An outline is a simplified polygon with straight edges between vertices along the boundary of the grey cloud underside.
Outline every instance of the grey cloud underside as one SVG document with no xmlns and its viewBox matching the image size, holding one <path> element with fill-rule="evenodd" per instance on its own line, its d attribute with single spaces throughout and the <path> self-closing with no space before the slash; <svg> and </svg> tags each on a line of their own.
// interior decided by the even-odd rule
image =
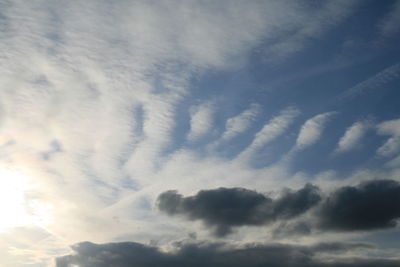
<svg viewBox="0 0 400 267">
<path fill-rule="evenodd" d="M 168 191 L 161 194 L 158 198 L 158 208 L 162 211 L 170 215 L 183 215 L 192 220 L 203 220 L 206 225 L 213 227 L 215 236 L 223 236 L 230 233 L 233 227 L 249 225 L 261 225 L 270 223 L 277 220 L 285 220 L 293 218 L 302 214 L 318 203 L 321 199 L 317 187 L 308 183 L 305 187 L 297 191 L 287 191 L 279 198 L 274 200 L 258 192 L 241 188 L 220 188 L 212 190 L 203 190 L 199 192 L 194 196 L 188 197 L 184 197 L 175 191 Z"/>
<path fill-rule="evenodd" d="M 202 190 L 194 196 L 184 197 L 175 191 L 168 191 L 161 194 L 158 198 L 158 208 L 169 215 L 183 215 L 190 220 L 201 220 L 212 229 L 217 236 L 223 236 L 231 233 L 233 227 L 248 226 L 259 226 L 278 221 L 284 224 L 291 219 L 298 217 L 315 207 L 306 221 L 301 221 L 287 226 L 292 234 L 310 234 L 312 230 L 325 231 L 361 231 L 390 228 L 396 226 L 396 221 L 400 216 L 400 184 L 392 180 L 375 180 L 362 183 L 357 186 L 347 186 L 339 188 L 332 193 L 324 197 L 316 186 L 308 184 L 298 191 L 287 191 L 275 200 L 255 191 L 239 188 L 220 188 L 212 190 Z"/>
<path fill-rule="evenodd" d="M 340 188 L 326 199 L 321 206 L 317 216 L 320 218 L 320 227 L 324 229 L 343 230 L 347 231 L 360 230 L 367 230 L 387 228 L 396 226 L 396 221 L 400 216 L 400 184 L 392 180 L 379 180 L 362 183 L 356 187 L 348 186 Z"/>
<path fill-rule="evenodd" d="M 116 243 L 111 243 L 99 245 L 88 242 L 84 242 L 73 246 L 74 254 L 58 258 L 56 262 L 56 267 L 65 267 L 76 265 L 83 267 L 107 267 L 111 266 L 116 267 L 145 267 L 152 266 L 167 267 L 186 266 L 197 267 L 201 266 L 214 267 L 225 267 L 223 266 L 235 267 L 248 266 L 246 267 L 266 266 L 283 267 L 287 266 L 296 267 L 334 267 L 360 267 L 377 266 L 386 267 L 399 266 L 400 260 L 357 258 L 352 257 L 337 259 L 329 258 L 329 261 L 323 261 L 323 257 L 327 255 L 331 256 L 335 254 L 372 249 L 371 245 L 365 244 L 323 243 L 312 246 L 297 246 L 282 244 L 248 244 L 241 248 L 228 247 L 221 243 L 217 244 L 213 243 L 193 244 L 177 243 L 175 252 L 161 252 L 158 248 L 132 242 Z"/>
</svg>

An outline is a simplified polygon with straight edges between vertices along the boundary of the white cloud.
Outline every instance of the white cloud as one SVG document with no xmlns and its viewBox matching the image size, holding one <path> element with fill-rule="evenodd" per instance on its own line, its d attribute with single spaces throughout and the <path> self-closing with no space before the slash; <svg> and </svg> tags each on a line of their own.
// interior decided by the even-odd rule
<svg viewBox="0 0 400 267">
<path fill-rule="evenodd" d="M 126 161 L 125 166 L 126 171 L 132 176 L 141 181 L 151 172 L 156 170 L 161 162 L 161 153 L 170 146 L 172 138 L 172 132 L 176 125 L 175 117 L 176 115 L 176 105 L 182 101 L 184 95 L 178 92 L 174 92 L 170 93 L 149 95 L 143 102 L 143 121 L 141 127 L 142 127 L 143 137 L 137 144 L 132 147 L 132 153 L 125 156 Z"/>
<path fill-rule="evenodd" d="M 384 165 L 391 168 L 398 169 L 400 168 L 400 155 L 391 160 L 387 163 Z"/>
<path fill-rule="evenodd" d="M 337 150 L 336 148 L 335 152 L 340 153 L 346 152 L 354 148 L 360 141 L 362 137 L 363 137 L 370 126 L 368 122 L 364 121 L 360 121 L 353 124 L 349 127 L 347 128 L 345 133 L 344 134 L 340 139 L 338 143 Z"/>
<path fill-rule="evenodd" d="M 187 140 L 191 142 L 195 141 L 202 137 L 206 134 L 212 129 L 213 123 L 214 107 L 212 103 L 208 102 L 197 106 L 193 106 L 190 110 L 191 115 L 190 122 L 190 131 L 187 136 Z"/>
<path fill-rule="evenodd" d="M 262 147 L 273 141 L 275 139 L 283 134 L 288 128 L 293 121 L 300 113 L 297 108 L 289 107 L 280 112 L 280 114 L 274 117 L 264 125 L 262 129 L 258 132 L 256 134 L 251 144 L 240 154 L 238 158 L 246 157 L 246 158 Z"/>
<path fill-rule="evenodd" d="M 8 232 L 0 232 L 0 253 L 2 266 L 25 266 L 28 261 L 31 266 L 52 266 L 47 264 L 53 261 L 54 253 L 61 254 L 72 253 L 71 249 L 66 247 L 69 244 L 64 244 L 45 229 L 33 226 L 28 227 L 21 227 L 13 229 Z M 65 245 L 65 249 L 59 249 Z"/>
<path fill-rule="evenodd" d="M 278 41 L 272 40 L 267 53 L 269 57 L 281 59 L 291 54 L 299 51 L 307 42 L 309 40 L 318 36 L 328 29 L 339 23 L 351 14 L 360 1 L 349 1 L 342 0 L 338 1 L 321 3 L 323 7 L 317 12 L 310 7 L 309 2 L 303 3 L 299 1 L 290 3 L 292 8 L 298 12 L 286 12 L 285 16 L 290 20 L 289 25 L 283 24 L 286 29 L 290 30 L 291 34 L 289 35 L 285 35 L 277 36 Z M 283 27 L 280 23 L 277 27 Z"/>
<path fill-rule="evenodd" d="M 378 148 L 377 153 L 382 156 L 386 156 L 384 157 L 395 155 L 400 149 L 400 119 L 395 119 L 397 120 L 391 120 L 383 122 L 377 125 L 377 128 L 378 134 L 383 135 L 387 135 L 391 136 L 382 146 Z"/>
<path fill-rule="evenodd" d="M 295 149 L 303 149 L 309 146 L 310 146 L 319 140 L 325 127 L 325 125 L 332 115 L 336 114 L 336 112 L 327 112 L 313 117 L 305 122 L 301 128 L 301 129 L 296 141 Z"/>
<path fill-rule="evenodd" d="M 244 132 L 249 128 L 254 121 L 257 115 L 259 114 L 261 107 L 259 104 L 251 104 L 250 108 L 244 111 L 238 115 L 234 117 L 228 119 L 226 123 L 225 128 L 226 129 L 221 138 L 223 141 L 227 141 Z"/>
<path fill-rule="evenodd" d="M 395 154 L 399 151 L 400 147 L 400 138 L 399 136 L 396 136 L 389 138 L 382 146 L 378 148 L 377 153 L 382 156 L 391 156 Z"/>
</svg>

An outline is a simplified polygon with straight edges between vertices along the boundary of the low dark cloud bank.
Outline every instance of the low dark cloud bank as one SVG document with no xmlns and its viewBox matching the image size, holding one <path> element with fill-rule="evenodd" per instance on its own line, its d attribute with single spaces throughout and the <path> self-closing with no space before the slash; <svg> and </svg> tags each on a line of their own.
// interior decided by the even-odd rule
<svg viewBox="0 0 400 267">
<path fill-rule="evenodd" d="M 320 259 L 327 255 L 331 256 L 335 254 L 357 250 L 370 249 L 370 245 L 362 244 L 326 243 L 313 246 L 297 246 L 280 244 L 264 245 L 249 244 L 245 247 L 237 248 L 227 247 L 223 244 L 179 244 L 175 252 L 161 252 L 158 248 L 132 242 L 116 243 L 111 243 L 99 245 L 88 242 L 84 242 L 73 246 L 74 254 L 58 258 L 56 261 L 56 267 L 68 267 L 77 265 L 80 267 L 146 267 L 150 266 L 167 267 L 185 266 L 198 267 L 202 266 L 207 267 L 258 267 L 263 266 L 286 267 L 368 267 L 374 266 L 387 267 L 391 267 L 400 266 L 400 261 L 396 260 L 378 259 L 356 258 L 339 259 L 326 261 Z"/>
<path fill-rule="evenodd" d="M 396 221 L 400 216 L 400 184 L 392 180 L 378 180 L 362 183 L 356 187 L 348 186 L 340 188 L 328 197 L 322 204 L 317 215 L 320 221 L 320 228 L 327 229 L 348 231 L 361 230 L 368 230 L 388 228 L 396 226 Z"/>
<path fill-rule="evenodd" d="M 157 204 L 160 210 L 170 215 L 182 215 L 192 220 L 202 220 L 220 235 L 228 234 L 232 228 L 247 225 L 261 225 L 278 220 L 283 223 L 297 217 L 314 208 L 310 213 L 311 222 L 304 227 L 313 226 L 322 231 L 346 231 L 382 229 L 395 226 L 400 214 L 400 184 L 392 180 L 377 180 L 362 183 L 356 186 L 348 186 L 339 188 L 324 198 L 317 187 L 309 184 L 297 191 L 286 190 L 278 198 L 274 199 L 254 191 L 241 188 L 221 188 L 213 190 L 203 190 L 192 196 L 184 197 L 175 191 L 166 191 L 159 196 Z M 368 244 L 342 243 L 325 243 L 309 246 L 282 244 L 249 244 L 238 247 L 230 246 L 225 243 L 194 243 L 176 242 L 174 251 L 163 252 L 159 248 L 133 242 L 98 244 L 84 242 L 73 246 L 74 254 L 57 258 L 56 267 L 69 267 L 73 266 L 86 267 L 146 267 L 150 266 L 167 267 L 185 266 L 198 267 L 258 267 L 262 266 L 289 267 L 400 267 L 400 259 L 368 258 L 355 257 L 357 251 L 365 255 L 376 255 L 378 251 L 367 251 L 374 248 Z"/>
<path fill-rule="evenodd" d="M 222 188 L 200 191 L 194 196 L 184 197 L 175 191 L 166 191 L 159 196 L 157 202 L 158 208 L 169 215 L 182 215 L 190 220 L 201 220 L 212 229 L 217 236 L 223 236 L 230 233 L 233 227 L 248 226 L 258 226 L 277 221 L 283 222 L 297 217 L 315 207 L 307 222 L 302 222 L 302 232 L 310 234 L 311 228 L 329 231 L 361 231 L 396 227 L 396 221 L 400 216 L 400 184 L 392 180 L 375 180 L 362 183 L 357 186 L 348 186 L 339 188 L 329 195 L 323 197 L 316 186 L 308 184 L 298 191 L 286 191 L 276 200 L 255 191 L 239 188 Z M 308 231 L 303 231 L 304 226 Z"/>
<path fill-rule="evenodd" d="M 212 190 L 203 190 L 199 192 L 194 196 L 184 197 L 175 191 L 168 191 L 161 194 L 158 198 L 157 205 L 160 210 L 170 215 L 183 215 L 191 220 L 203 220 L 206 225 L 213 227 L 214 233 L 218 236 L 223 236 L 231 232 L 232 227 L 251 225 L 263 225 L 280 219 L 284 220 L 293 218 L 302 214 L 318 203 L 321 199 L 317 187 L 307 184 L 305 187 L 297 191 L 287 191 L 279 198 L 274 200 L 258 192 L 241 188 L 220 188 Z"/>
</svg>

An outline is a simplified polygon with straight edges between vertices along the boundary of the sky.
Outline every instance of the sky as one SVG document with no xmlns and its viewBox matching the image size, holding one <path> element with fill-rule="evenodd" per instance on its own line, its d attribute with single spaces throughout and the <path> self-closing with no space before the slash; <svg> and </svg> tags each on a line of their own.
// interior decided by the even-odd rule
<svg viewBox="0 0 400 267">
<path fill-rule="evenodd" d="M 238 0 L 192 0 L 44 1 L 0 0 L 0 225 L 0 267 L 64 267 L 231 266 L 321 267 L 400 266 L 400 16 L 400 1 L 347 0 L 327 1 L 301 0 L 242 1 Z"/>
</svg>

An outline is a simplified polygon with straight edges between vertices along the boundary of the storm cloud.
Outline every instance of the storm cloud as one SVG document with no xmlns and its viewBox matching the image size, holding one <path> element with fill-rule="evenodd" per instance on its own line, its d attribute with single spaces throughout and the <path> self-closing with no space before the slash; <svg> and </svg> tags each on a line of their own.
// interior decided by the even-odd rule
<svg viewBox="0 0 400 267">
<path fill-rule="evenodd" d="M 322 194 L 317 186 L 308 183 L 301 189 L 296 191 L 286 190 L 278 198 L 274 199 L 255 191 L 242 188 L 221 188 L 210 190 L 201 190 L 195 196 L 184 197 L 175 191 L 167 191 L 159 195 L 157 203 L 159 209 L 167 214 L 172 216 L 181 215 L 190 220 L 201 220 L 214 231 L 215 236 L 224 236 L 232 232 L 232 228 L 243 226 L 257 226 L 266 225 L 273 222 L 280 221 L 285 225 L 294 229 L 284 229 L 285 232 L 296 232 L 296 234 L 311 234 L 314 230 L 323 231 L 369 231 L 396 227 L 400 214 L 400 184 L 393 180 L 374 180 L 363 182 L 356 186 L 347 186 L 341 187 L 326 195 Z M 287 221 L 296 218 L 305 213 L 313 207 L 315 208 L 306 221 L 302 221 L 286 224 Z M 298 229 L 298 225 L 303 226 Z"/>
<path fill-rule="evenodd" d="M 317 213 L 319 221 L 319 227 L 323 229 L 348 231 L 363 230 L 369 230 L 387 228 L 396 226 L 396 221 L 400 216 L 400 184 L 393 180 L 375 180 L 362 183 L 357 186 L 347 186 L 340 188 L 326 198 L 319 209 Z"/>
<path fill-rule="evenodd" d="M 207 226 L 211 226 L 214 230 L 214 234 L 218 236 L 223 236 L 228 234 L 232 231 L 232 227 L 251 225 L 263 225 L 280 219 L 285 220 L 293 218 L 302 214 L 318 203 L 321 199 L 317 187 L 308 184 L 298 191 L 293 191 L 287 190 L 277 199 L 273 199 L 254 191 L 242 188 L 221 188 L 209 190 L 201 190 L 194 196 L 184 197 L 175 191 L 167 191 L 161 194 L 158 198 L 157 204 L 159 209 L 169 215 L 182 215 L 191 220 L 202 220 Z"/>
<path fill-rule="evenodd" d="M 194 244 L 176 243 L 173 252 L 163 252 L 158 248 L 132 242 L 102 244 L 100 245 L 88 242 L 84 242 L 73 246 L 74 254 L 57 258 L 56 267 L 65 267 L 77 265 L 81 267 L 129 267 L 133 266 L 138 267 L 157 266 L 161 267 L 184 266 L 198 267 L 202 266 L 213 267 L 240 267 L 245 266 L 249 267 L 264 266 L 287 267 L 322 267 L 362 267 L 375 266 L 390 267 L 399 266 L 400 260 L 357 258 L 350 255 L 346 258 L 335 259 L 330 256 L 336 253 L 347 253 L 372 249 L 369 244 L 323 243 L 311 246 L 298 246 L 283 244 L 249 244 L 239 247 L 226 246 L 222 243 L 202 243 Z M 323 258 L 328 255 L 329 261 Z"/>
</svg>

